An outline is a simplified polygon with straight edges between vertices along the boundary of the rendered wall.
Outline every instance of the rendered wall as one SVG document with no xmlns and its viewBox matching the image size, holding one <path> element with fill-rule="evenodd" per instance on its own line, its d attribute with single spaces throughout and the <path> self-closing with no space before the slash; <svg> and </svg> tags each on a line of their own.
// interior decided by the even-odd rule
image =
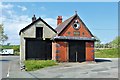
<svg viewBox="0 0 120 80">
<path fill-rule="evenodd" d="M 21 61 L 25 60 L 25 43 L 26 43 L 24 38 L 36 38 L 36 27 L 43 27 L 43 38 L 45 41 L 45 38 L 50 38 L 56 34 L 55 32 L 51 30 L 48 26 L 43 23 L 44 22 L 38 21 L 40 22 L 37 22 L 33 25 L 29 27 L 29 28 L 22 32 L 21 31 L 20 40 L 20 59 Z M 37 26 L 34 25 L 38 24 L 37 25 Z"/>
</svg>

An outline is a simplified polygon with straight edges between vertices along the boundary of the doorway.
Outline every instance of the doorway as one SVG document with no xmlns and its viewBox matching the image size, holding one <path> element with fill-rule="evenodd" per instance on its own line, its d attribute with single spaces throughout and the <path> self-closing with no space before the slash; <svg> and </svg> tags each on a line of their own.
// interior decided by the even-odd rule
<svg viewBox="0 0 120 80">
<path fill-rule="evenodd" d="M 85 61 L 85 42 L 83 41 L 70 41 L 69 44 L 69 62 L 81 62 Z"/>
</svg>

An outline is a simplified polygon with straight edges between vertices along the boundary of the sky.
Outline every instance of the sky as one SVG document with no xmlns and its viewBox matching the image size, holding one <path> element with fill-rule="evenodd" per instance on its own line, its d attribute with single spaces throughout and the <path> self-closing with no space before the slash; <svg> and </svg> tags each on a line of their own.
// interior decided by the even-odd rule
<svg viewBox="0 0 120 80">
<path fill-rule="evenodd" d="M 20 40 L 19 31 L 31 23 L 31 19 L 34 14 L 35 14 L 37 18 L 41 17 L 44 20 L 50 25 L 54 28 L 56 28 L 57 18 L 57 16 L 61 16 L 63 17 L 63 21 L 67 19 L 75 14 L 75 11 L 77 11 L 77 13 L 82 20 L 86 25 L 93 35 L 97 36 L 101 41 L 101 43 L 107 43 L 111 41 L 117 36 L 118 36 L 118 3 L 116 2 L 2 2 L 4 3 L 0 3 L 0 10 L 2 10 L 2 14 L 0 14 L 1 21 L 0 22 L 4 24 L 5 35 L 6 34 L 7 34 L 9 38 L 4 44 L 10 43 L 13 45 L 15 45 L 20 44 Z"/>
</svg>

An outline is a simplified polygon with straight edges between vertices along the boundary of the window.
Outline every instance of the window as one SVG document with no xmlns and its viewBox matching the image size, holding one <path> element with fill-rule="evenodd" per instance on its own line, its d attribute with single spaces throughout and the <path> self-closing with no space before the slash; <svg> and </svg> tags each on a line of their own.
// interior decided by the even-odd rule
<svg viewBox="0 0 120 80">
<path fill-rule="evenodd" d="M 41 27 L 36 27 L 36 38 L 42 38 L 43 36 L 43 28 Z"/>
<path fill-rule="evenodd" d="M 74 36 L 80 36 L 80 32 L 79 31 L 75 31 L 73 32 Z"/>
</svg>

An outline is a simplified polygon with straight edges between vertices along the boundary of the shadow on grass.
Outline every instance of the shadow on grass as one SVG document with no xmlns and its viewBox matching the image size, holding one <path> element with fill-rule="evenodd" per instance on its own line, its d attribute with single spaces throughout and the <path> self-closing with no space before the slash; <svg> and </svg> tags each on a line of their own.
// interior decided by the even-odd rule
<svg viewBox="0 0 120 80">
<path fill-rule="evenodd" d="M 95 59 L 95 62 L 113 62 L 111 60 L 103 59 Z"/>
</svg>

